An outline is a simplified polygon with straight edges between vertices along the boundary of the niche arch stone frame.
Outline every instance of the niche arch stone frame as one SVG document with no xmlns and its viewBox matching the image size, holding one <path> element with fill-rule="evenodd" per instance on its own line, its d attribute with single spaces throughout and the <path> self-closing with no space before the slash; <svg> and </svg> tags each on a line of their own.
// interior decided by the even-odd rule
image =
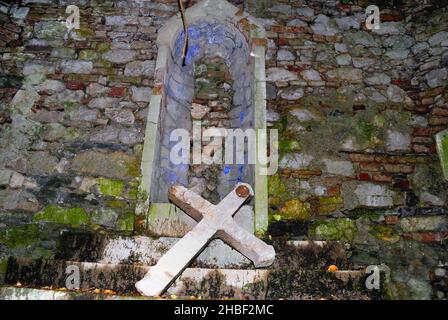
<svg viewBox="0 0 448 320">
<path fill-rule="evenodd" d="M 246 100 L 250 105 L 250 112 L 245 115 L 245 120 L 240 119 L 240 128 L 266 129 L 266 90 L 265 67 L 266 33 L 263 27 L 256 19 L 224 0 L 204 0 L 185 10 L 189 28 L 188 33 L 190 39 L 186 67 L 182 67 L 180 53 L 183 42 L 183 27 L 180 15 L 173 16 L 159 31 L 157 42 L 158 50 L 153 91 L 149 108 L 141 167 L 142 177 L 140 186 L 139 199 L 136 211 L 136 228 L 159 236 L 183 236 L 193 225 L 188 216 L 165 199 L 169 186 L 183 181 L 174 173 L 175 179 L 168 183 L 162 179 L 160 169 L 169 136 L 166 132 L 166 118 L 170 111 L 179 110 L 179 114 L 170 116 L 182 118 L 183 107 L 187 104 L 191 94 L 191 84 L 181 74 L 189 74 L 193 70 L 194 60 L 212 53 L 220 55 L 231 67 L 239 64 L 233 61 L 237 50 L 245 53 L 238 56 L 247 59 L 247 67 L 242 70 L 234 66 L 232 77 L 236 80 L 244 79 L 240 74 L 245 72 L 249 80 L 250 96 Z M 245 182 L 251 183 L 255 192 L 253 225 L 248 228 L 262 235 L 268 228 L 268 201 L 267 176 L 260 175 L 261 164 L 257 162 L 251 169 L 244 169 Z M 257 141 L 258 145 L 264 148 L 258 152 L 267 153 L 267 141 Z M 195 39 L 207 40 L 210 46 L 197 46 Z M 225 36 L 230 33 L 235 36 L 233 46 Z M 173 90 L 181 93 L 174 99 Z M 234 87 L 240 88 L 241 83 L 235 82 Z M 239 110 L 231 110 L 235 115 Z M 186 228 L 180 227 L 185 222 Z M 180 121 L 175 125 L 181 125 Z"/>
</svg>

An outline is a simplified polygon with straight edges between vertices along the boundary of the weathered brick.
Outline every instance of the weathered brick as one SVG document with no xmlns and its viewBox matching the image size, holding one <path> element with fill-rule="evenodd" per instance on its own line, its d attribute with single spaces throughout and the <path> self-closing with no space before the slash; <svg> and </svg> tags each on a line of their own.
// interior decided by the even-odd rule
<svg viewBox="0 0 448 320">
<path fill-rule="evenodd" d="M 403 173 L 408 174 L 413 172 L 414 171 L 414 167 L 413 166 L 403 165 L 390 164 L 386 164 L 385 163 L 384 168 L 387 172 L 394 173 Z"/>
<path fill-rule="evenodd" d="M 108 96 L 113 97 L 123 97 L 125 96 L 127 92 L 127 88 L 125 87 L 114 87 L 110 89 L 108 93 Z"/>
<path fill-rule="evenodd" d="M 368 173 L 359 173 L 357 178 L 359 179 L 357 180 L 364 181 L 370 181 L 372 178 L 370 174 Z"/>
<path fill-rule="evenodd" d="M 374 155 L 362 154 L 357 153 L 353 153 L 349 155 L 349 159 L 354 162 L 373 162 L 375 161 L 375 157 Z"/>
<path fill-rule="evenodd" d="M 446 108 L 440 107 L 436 107 L 432 109 L 431 113 L 436 116 L 448 117 L 448 109 Z"/>
<path fill-rule="evenodd" d="M 385 223 L 388 225 L 396 225 L 398 223 L 399 219 L 399 217 L 395 215 L 388 215 L 390 216 L 385 216 Z"/>
<path fill-rule="evenodd" d="M 66 88 L 72 90 L 84 90 L 86 86 L 85 85 L 82 81 L 78 81 L 74 80 L 72 81 L 68 81 L 66 84 Z"/>
<path fill-rule="evenodd" d="M 394 179 L 390 176 L 383 174 L 373 174 L 372 176 L 372 180 L 378 182 L 392 182 L 393 180 Z"/>
<path fill-rule="evenodd" d="M 360 170 L 365 171 L 373 172 L 380 171 L 381 169 L 381 164 L 373 162 L 366 163 L 364 162 L 362 163 L 360 163 L 359 166 Z"/>
</svg>

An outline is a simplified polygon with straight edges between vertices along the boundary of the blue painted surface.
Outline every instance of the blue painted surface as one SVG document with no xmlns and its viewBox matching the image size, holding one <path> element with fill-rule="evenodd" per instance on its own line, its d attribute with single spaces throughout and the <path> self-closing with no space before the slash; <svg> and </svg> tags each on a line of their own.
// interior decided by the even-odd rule
<svg viewBox="0 0 448 320">
<path fill-rule="evenodd" d="M 209 49 L 212 46 L 224 51 L 223 53 L 227 54 L 226 63 L 231 64 L 231 58 L 236 50 L 244 50 L 245 39 L 240 35 L 231 30 L 229 26 L 217 23 L 205 22 L 199 22 L 188 27 L 189 40 L 187 54 L 185 62 L 188 66 L 192 65 L 195 61 L 203 56 L 205 49 Z M 162 177 L 169 185 L 179 184 L 188 185 L 188 178 L 189 165 L 182 164 L 175 166 L 172 165 L 168 168 L 163 168 Z M 239 165 L 225 165 L 222 171 L 224 175 L 228 176 L 228 183 L 234 183 L 243 182 L 243 176 L 246 169 L 246 165 L 241 164 Z M 178 99 L 182 99 L 185 95 L 185 89 L 180 85 L 168 85 L 166 89 L 169 96 Z M 182 30 L 175 42 L 174 49 L 174 56 L 180 58 L 184 44 L 184 33 Z M 241 126 L 247 117 L 247 112 L 240 112 L 239 119 Z"/>
<path fill-rule="evenodd" d="M 194 62 L 195 58 L 199 57 L 202 47 L 206 45 L 218 45 L 223 44 L 225 40 L 231 40 L 235 42 L 234 37 L 227 31 L 227 27 L 223 25 L 215 25 L 207 23 L 203 23 L 198 25 L 190 25 L 188 28 L 189 41 L 186 59 L 186 64 L 188 65 Z M 175 56 L 179 57 L 182 52 L 184 44 L 184 33 L 182 30 L 175 43 Z M 242 47 L 242 40 L 236 42 L 236 47 Z"/>
<path fill-rule="evenodd" d="M 240 114 L 239 119 L 241 125 L 244 121 L 246 114 L 245 112 L 240 112 Z"/>
</svg>

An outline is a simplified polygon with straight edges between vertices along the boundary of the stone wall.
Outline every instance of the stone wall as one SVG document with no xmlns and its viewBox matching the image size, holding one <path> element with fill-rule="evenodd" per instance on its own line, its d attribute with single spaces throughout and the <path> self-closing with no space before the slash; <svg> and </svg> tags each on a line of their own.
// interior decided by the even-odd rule
<svg viewBox="0 0 448 320">
<path fill-rule="evenodd" d="M 350 241 L 354 249 L 353 262 L 363 264 L 387 264 L 393 271 L 393 279 L 399 283 L 391 288 L 390 294 L 395 297 L 412 296 L 429 297 L 432 291 L 427 282 L 438 262 L 446 263 L 445 241 L 447 237 L 447 184 L 443 177 L 435 146 L 434 134 L 446 128 L 448 117 L 447 71 L 448 53 L 448 15 L 446 3 L 439 3 L 443 8 L 436 10 L 435 5 L 419 6 L 415 3 L 403 2 L 397 7 L 387 7 L 387 2 L 378 4 L 382 10 L 382 23 L 379 31 L 370 31 L 365 28 L 365 6 L 374 2 L 359 1 L 357 5 L 338 5 L 336 1 L 255 1 L 251 10 L 260 16 L 268 32 L 267 78 L 268 82 L 268 115 L 271 126 L 280 130 L 280 169 L 278 175 L 270 177 L 270 206 L 271 232 L 277 235 L 290 234 L 318 239 Z"/>
<path fill-rule="evenodd" d="M 225 63 L 221 58 L 216 57 L 200 60 L 195 69 L 195 82 L 194 86 L 195 92 L 193 103 L 191 107 L 191 115 L 192 121 L 196 121 L 196 125 L 200 125 L 202 135 L 212 132 L 213 128 L 231 128 L 229 111 L 233 106 L 232 102 L 234 94 L 233 89 L 233 81 L 229 69 Z M 209 165 L 199 164 L 190 167 L 189 182 L 188 188 L 194 191 L 212 203 L 219 203 L 221 199 L 218 192 L 218 187 L 222 180 L 220 176 L 225 166 L 218 164 L 213 164 Z M 215 143 L 219 146 L 221 141 L 201 141 L 202 148 L 207 148 L 210 159 L 214 159 L 214 147 Z M 193 157 L 193 151 L 190 156 Z"/>
<path fill-rule="evenodd" d="M 266 64 L 269 126 L 280 132 L 280 171 L 269 180 L 270 235 L 345 241 L 353 248 L 352 262 L 361 265 L 385 263 L 392 271 L 391 298 L 444 298 L 447 293 L 440 284 L 441 270 L 446 270 L 447 208 L 447 183 L 443 178 L 433 135 L 446 128 L 448 121 L 448 5 L 446 1 L 373 1 L 360 0 L 351 5 L 340 5 L 338 1 L 247 0 L 233 2 L 260 19 L 268 33 Z M 157 31 L 169 17 L 177 13 L 177 2 L 173 0 L 147 1 L 87 1 L 26 0 L 17 5 L 0 9 L 0 274 L 8 254 L 51 257 L 55 245 L 54 236 L 61 230 L 58 226 L 127 232 L 134 230 L 134 212 L 148 103 L 151 96 L 157 52 Z M 367 31 L 363 24 L 365 6 L 376 3 L 382 10 L 381 30 Z M 66 1 L 79 5 L 81 12 L 81 29 L 70 32 L 61 23 L 66 17 Z"/>
<path fill-rule="evenodd" d="M 66 1 L 22 1 L 22 6 L 1 6 L 0 59 L 1 63 L 0 142 L 0 273 L 4 272 L 7 256 L 52 257 L 56 243 L 55 238 L 61 229 L 78 228 L 108 232 L 112 230 L 120 232 L 133 232 L 135 204 L 138 194 L 141 154 L 149 100 L 151 96 L 157 50 L 155 43 L 157 31 L 177 10 L 177 2 L 91 1 L 69 1 L 79 6 L 81 28 L 70 32 L 63 23 L 68 15 L 65 11 L 67 5 Z"/>
</svg>

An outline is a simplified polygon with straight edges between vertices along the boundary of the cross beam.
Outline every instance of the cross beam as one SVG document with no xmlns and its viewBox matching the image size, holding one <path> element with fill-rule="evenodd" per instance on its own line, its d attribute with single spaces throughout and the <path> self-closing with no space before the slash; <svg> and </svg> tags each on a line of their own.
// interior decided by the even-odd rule
<svg viewBox="0 0 448 320">
<path fill-rule="evenodd" d="M 169 191 L 169 198 L 172 202 L 197 221 L 197 225 L 172 247 L 148 272 L 142 280 L 136 283 L 136 287 L 141 294 L 148 296 L 162 295 L 184 270 L 201 252 L 213 238 L 220 238 L 252 261 L 256 267 L 265 267 L 271 265 L 275 258 L 275 251 L 273 247 L 268 245 L 251 233 L 239 226 L 233 219 L 234 214 L 239 210 L 244 203 L 254 195 L 251 185 L 240 183 L 217 205 L 212 204 L 197 194 L 182 186 L 172 186 Z"/>
</svg>

